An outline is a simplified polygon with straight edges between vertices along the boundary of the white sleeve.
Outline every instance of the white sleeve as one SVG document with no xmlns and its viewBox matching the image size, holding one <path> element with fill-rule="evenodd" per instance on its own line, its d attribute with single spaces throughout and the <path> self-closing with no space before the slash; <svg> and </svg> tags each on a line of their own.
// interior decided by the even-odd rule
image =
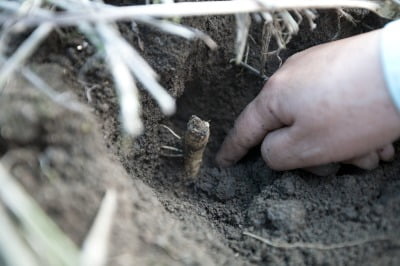
<svg viewBox="0 0 400 266">
<path fill-rule="evenodd" d="M 396 20 L 386 25 L 383 30 L 381 40 L 381 58 L 383 73 L 386 82 L 386 86 L 390 93 L 392 99 L 398 110 L 400 111 L 400 20 Z"/>
</svg>

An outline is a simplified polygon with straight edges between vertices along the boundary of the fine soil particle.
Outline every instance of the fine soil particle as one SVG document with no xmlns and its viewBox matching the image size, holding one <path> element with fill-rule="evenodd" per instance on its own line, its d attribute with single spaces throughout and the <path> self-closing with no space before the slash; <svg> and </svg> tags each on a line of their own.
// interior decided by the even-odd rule
<svg viewBox="0 0 400 266">
<path fill-rule="evenodd" d="M 263 79 L 228 62 L 235 55 L 233 50 L 235 25 L 233 17 L 188 18 L 181 21 L 208 33 L 220 46 L 212 52 L 201 42 L 187 42 L 181 39 L 162 34 L 150 28 L 139 26 L 139 34 L 134 34 L 128 24 L 121 24 L 120 28 L 128 41 L 137 47 L 160 75 L 162 84 L 178 99 L 178 111 L 172 118 L 164 118 L 154 102 L 143 90 L 141 95 L 145 133 L 134 141 L 121 132 L 118 116 L 118 104 L 111 80 L 104 65 L 93 57 L 94 51 L 89 44 L 82 52 L 74 47 L 87 41 L 67 29 L 62 35 L 54 34 L 35 56 L 35 70 L 48 80 L 57 90 L 73 92 L 88 108 L 80 113 L 69 111 L 48 100 L 34 89 L 16 78 L 0 98 L 0 151 L 10 170 L 63 230 L 79 245 L 87 233 L 107 188 L 116 188 L 118 192 L 118 212 L 115 219 L 108 265 L 288 265 L 395 265 L 400 263 L 400 256 L 398 239 L 400 235 L 400 157 L 368 173 L 351 168 L 342 169 L 337 175 L 321 178 L 301 171 L 275 172 L 264 165 L 257 148 L 234 167 L 222 170 L 215 165 L 214 156 L 235 118 L 246 105 L 262 89 Z M 320 43 L 349 36 L 382 26 L 384 22 L 370 14 L 355 14 L 357 26 L 332 12 L 320 12 L 317 31 L 310 31 L 305 23 L 300 33 L 281 54 L 282 61 L 295 52 Z M 181 147 L 181 142 L 160 126 L 165 123 L 183 137 L 187 121 L 194 114 L 209 122 L 211 134 L 203 159 L 203 165 L 194 184 L 186 185 L 183 159 L 162 156 L 161 145 Z M 245 230 L 272 241 L 292 243 L 309 243 L 330 245 L 362 240 L 373 240 L 344 248 L 325 250 L 309 248 L 276 248 L 244 235 Z M 254 24 L 251 30 L 249 64 L 259 68 L 261 25 Z M 271 58 L 265 67 L 269 76 L 279 67 L 279 58 Z"/>
</svg>

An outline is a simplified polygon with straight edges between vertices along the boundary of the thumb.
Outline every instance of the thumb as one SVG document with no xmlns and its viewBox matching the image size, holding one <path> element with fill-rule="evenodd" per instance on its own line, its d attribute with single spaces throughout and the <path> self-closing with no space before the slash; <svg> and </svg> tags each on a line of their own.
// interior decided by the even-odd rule
<svg viewBox="0 0 400 266">
<path fill-rule="evenodd" d="M 269 133 L 264 139 L 261 148 L 261 153 L 264 160 L 270 168 L 280 171 L 281 170 L 287 170 L 296 168 L 297 162 L 295 162 L 299 156 L 295 156 L 291 151 L 292 144 L 294 144 L 292 140 L 293 139 L 293 135 L 292 131 L 290 127 L 286 127 L 274 131 Z"/>
<path fill-rule="evenodd" d="M 329 162 L 329 158 L 322 153 L 323 148 L 312 136 L 305 134 L 294 124 L 293 126 L 282 128 L 269 133 L 264 139 L 261 148 L 262 157 L 269 167 L 275 170 L 281 171 L 314 166 L 321 165 Z"/>
</svg>

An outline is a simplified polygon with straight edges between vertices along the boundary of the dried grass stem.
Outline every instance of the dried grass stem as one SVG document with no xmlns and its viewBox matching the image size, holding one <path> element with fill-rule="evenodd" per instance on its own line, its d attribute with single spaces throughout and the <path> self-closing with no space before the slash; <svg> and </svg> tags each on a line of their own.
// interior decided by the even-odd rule
<svg viewBox="0 0 400 266">
<path fill-rule="evenodd" d="M 176 17 L 232 14 L 287 10 L 306 9 L 312 8 L 321 9 L 346 8 L 361 8 L 376 12 L 381 8 L 381 4 L 377 1 L 363 0 L 305 0 L 301 1 L 295 0 L 249 0 L 245 1 L 216 1 L 194 2 L 185 2 L 161 4 L 146 5 L 119 7 L 109 6 L 102 4 L 98 5 L 99 9 L 96 13 L 78 12 L 54 15 L 50 17 L 39 16 L 27 18 L 25 23 L 41 23 L 46 20 L 59 24 L 70 25 L 75 25 L 77 21 L 81 22 L 86 21 L 96 22 L 101 21 L 131 20 L 135 17 L 146 16 L 170 18 Z"/>
</svg>

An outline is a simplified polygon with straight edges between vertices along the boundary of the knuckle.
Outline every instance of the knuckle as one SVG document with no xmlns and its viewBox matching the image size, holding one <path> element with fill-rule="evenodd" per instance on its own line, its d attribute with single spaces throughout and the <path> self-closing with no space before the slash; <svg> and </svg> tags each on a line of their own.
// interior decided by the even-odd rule
<svg viewBox="0 0 400 266">
<path fill-rule="evenodd" d="M 253 140 L 249 137 L 245 136 L 242 137 L 237 139 L 236 143 L 235 143 L 237 147 L 236 148 L 241 151 L 247 151 L 249 146 L 252 141 Z"/>
<path fill-rule="evenodd" d="M 245 132 L 246 128 L 235 126 L 230 130 L 226 139 L 228 139 L 230 148 L 235 154 L 240 154 L 246 151 L 247 151 L 248 147 L 251 142 L 251 138 L 249 138 Z"/>
<path fill-rule="evenodd" d="M 273 154 L 272 148 L 268 143 L 268 141 L 264 141 L 263 145 L 262 143 L 261 151 L 262 157 L 265 162 L 270 169 L 278 171 L 283 169 L 280 169 L 278 161 L 276 160 L 276 156 L 273 156 L 274 152 Z"/>
<path fill-rule="evenodd" d="M 264 87 L 260 94 L 260 97 L 257 97 L 259 102 L 256 102 L 256 105 L 262 105 L 270 111 L 271 109 L 275 113 L 280 113 L 284 109 L 283 107 L 287 105 L 287 92 L 285 92 L 286 85 L 287 81 L 286 73 L 275 73 L 270 79 Z"/>
<path fill-rule="evenodd" d="M 242 148 L 246 147 L 247 143 L 248 143 L 252 140 L 247 137 L 246 132 L 247 128 L 245 128 L 236 124 L 230 132 L 230 134 L 229 135 L 232 140 L 232 143 L 242 149 Z"/>
<path fill-rule="evenodd" d="M 256 109 L 260 110 L 264 113 L 272 113 L 275 115 L 281 113 L 282 110 L 284 105 L 282 98 L 282 94 L 280 91 L 281 85 L 276 85 L 281 83 L 280 79 L 281 79 L 280 75 L 279 74 L 277 78 L 274 78 L 276 77 L 271 78 L 271 84 L 267 86 L 264 87 L 260 97 L 257 97 L 255 101 Z"/>
</svg>

